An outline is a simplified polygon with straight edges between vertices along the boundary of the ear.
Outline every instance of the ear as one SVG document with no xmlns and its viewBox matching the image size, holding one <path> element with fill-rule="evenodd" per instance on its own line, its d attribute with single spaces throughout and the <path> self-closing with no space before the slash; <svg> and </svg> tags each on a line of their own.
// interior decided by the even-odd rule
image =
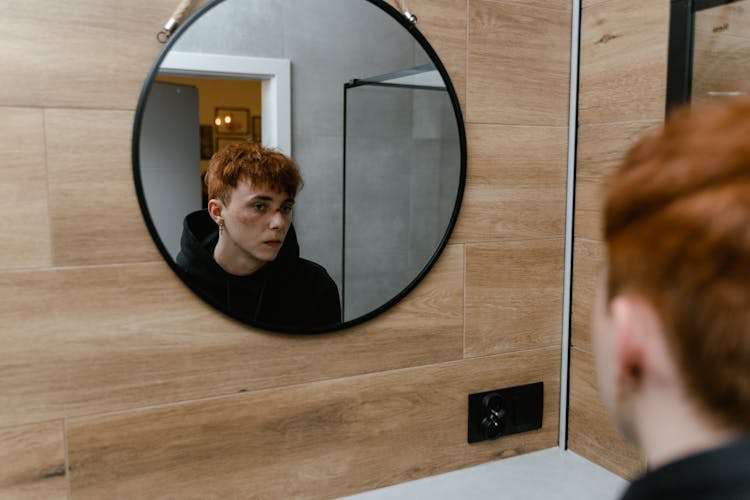
<svg viewBox="0 0 750 500">
<path fill-rule="evenodd" d="M 639 384 L 646 380 L 651 383 L 659 383 L 668 382 L 678 376 L 669 347 L 662 321 L 655 307 L 646 299 L 636 294 L 628 294 L 615 297 L 611 302 L 610 306 L 617 336 L 616 349 L 617 376 L 619 381 L 624 382 L 629 379 Z"/>
<path fill-rule="evenodd" d="M 644 374 L 651 372 L 653 357 L 653 343 L 656 335 L 660 335 L 658 318 L 654 309 L 649 303 L 640 297 L 628 294 L 615 297 L 610 304 L 610 309 L 615 326 L 616 344 L 616 358 L 615 356 L 617 379 L 619 383 L 640 385 Z"/>
<path fill-rule="evenodd" d="M 207 208 L 208 212 L 211 217 L 216 223 L 218 225 L 223 222 L 223 214 L 224 206 L 221 200 L 212 198 L 208 202 Z"/>
</svg>

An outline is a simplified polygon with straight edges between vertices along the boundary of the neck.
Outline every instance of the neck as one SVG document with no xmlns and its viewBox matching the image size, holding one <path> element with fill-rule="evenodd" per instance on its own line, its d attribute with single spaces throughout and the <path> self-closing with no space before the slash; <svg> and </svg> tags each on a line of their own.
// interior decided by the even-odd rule
<svg viewBox="0 0 750 500">
<path fill-rule="evenodd" d="M 220 232 L 218 241 L 213 253 L 213 257 L 217 264 L 226 272 L 238 276 L 247 276 L 256 272 L 267 263 L 253 258 L 242 251 Z"/>
<path fill-rule="evenodd" d="M 684 457 L 719 447 L 737 438 L 741 433 L 734 429 L 718 426 L 710 416 L 683 394 L 662 394 L 644 398 L 637 410 L 637 440 L 646 457 L 650 470 Z"/>
</svg>

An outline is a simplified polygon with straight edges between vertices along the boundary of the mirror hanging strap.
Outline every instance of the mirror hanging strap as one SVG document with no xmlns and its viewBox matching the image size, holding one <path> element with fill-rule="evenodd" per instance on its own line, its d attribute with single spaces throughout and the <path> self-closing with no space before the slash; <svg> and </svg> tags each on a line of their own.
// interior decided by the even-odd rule
<svg viewBox="0 0 750 500">
<path fill-rule="evenodd" d="M 161 43 L 165 43 L 178 27 L 190 6 L 193 0 L 181 0 L 176 9 L 170 18 L 165 24 L 161 31 L 158 32 L 156 36 L 157 40 Z"/>
</svg>

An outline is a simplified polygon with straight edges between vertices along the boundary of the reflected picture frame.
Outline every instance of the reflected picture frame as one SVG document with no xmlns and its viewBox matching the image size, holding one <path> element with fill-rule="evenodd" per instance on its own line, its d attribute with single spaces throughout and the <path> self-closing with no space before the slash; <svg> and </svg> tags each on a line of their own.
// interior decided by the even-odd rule
<svg viewBox="0 0 750 500">
<path fill-rule="evenodd" d="M 214 126 L 218 135 L 247 135 L 249 131 L 250 110 L 246 108 L 228 107 L 216 107 L 214 114 Z"/>
</svg>

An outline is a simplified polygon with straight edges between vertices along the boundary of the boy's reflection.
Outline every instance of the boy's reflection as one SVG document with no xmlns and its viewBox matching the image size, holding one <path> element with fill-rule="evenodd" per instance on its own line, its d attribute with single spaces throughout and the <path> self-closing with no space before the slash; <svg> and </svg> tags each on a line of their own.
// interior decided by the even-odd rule
<svg viewBox="0 0 750 500">
<path fill-rule="evenodd" d="M 303 183 L 295 161 L 277 151 L 252 143 L 228 145 L 212 157 L 205 178 L 208 191 L 208 209 L 191 213 L 185 218 L 177 264 L 186 273 L 188 282 L 215 303 L 239 319 L 274 328 L 312 328 L 335 324 L 341 322 L 341 311 L 337 286 L 322 266 L 299 257 L 299 248 L 292 223 L 292 214 L 295 196 Z"/>
</svg>

